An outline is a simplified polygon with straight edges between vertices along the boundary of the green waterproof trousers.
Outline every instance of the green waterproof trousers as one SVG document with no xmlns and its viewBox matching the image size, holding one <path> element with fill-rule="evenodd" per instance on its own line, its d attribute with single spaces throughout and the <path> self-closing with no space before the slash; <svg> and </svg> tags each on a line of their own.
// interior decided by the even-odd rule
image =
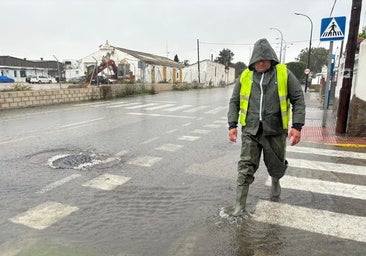
<svg viewBox="0 0 366 256">
<path fill-rule="evenodd" d="M 286 150 L 286 135 L 270 136 L 265 136 L 260 132 L 255 136 L 248 134 L 242 134 L 242 143 L 240 159 L 238 163 L 238 172 L 237 185 L 242 186 L 251 184 L 254 180 L 254 175 L 258 168 L 262 152 L 263 152 L 263 159 L 266 167 L 270 176 L 274 178 L 280 179 L 284 175 L 287 168 L 287 161 L 285 160 Z"/>
<path fill-rule="evenodd" d="M 269 174 L 272 178 L 271 198 L 278 199 L 281 192 L 280 190 L 279 179 L 284 175 L 287 168 L 287 161 L 285 160 L 286 150 L 286 135 L 270 136 L 264 136 L 260 130 L 257 135 L 254 136 L 249 134 L 242 133 L 242 145 L 240 159 L 238 163 L 238 171 L 235 208 L 233 214 L 235 216 L 240 216 L 245 214 L 245 209 L 249 186 L 254 180 L 254 175 L 258 168 L 262 152 L 263 152 L 263 158 Z"/>
</svg>

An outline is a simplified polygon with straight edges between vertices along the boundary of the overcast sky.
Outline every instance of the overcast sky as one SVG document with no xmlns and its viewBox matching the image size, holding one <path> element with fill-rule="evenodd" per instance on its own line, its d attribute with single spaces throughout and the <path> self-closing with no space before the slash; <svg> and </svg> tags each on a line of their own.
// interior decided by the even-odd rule
<svg viewBox="0 0 366 256">
<path fill-rule="evenodd" d="M 329 47 L 329 42 L 319 42 L 321 19 L 329 17 L 335 0 L 0 0 L 0 21 L 1 27 L 0 54 L 29 59 L 54 59 L 53 54 L 60 60 L 78 60 L 98 50 L 99 45 L 104 44 L 107 39 L 111 45 L 173 58 L 176 53 L 181 61 L 186 59 L 193 63 L 197 61 L 197 38 L 200 42 L 200 59 L 208 59 L 212 53 L 215 58 L 223 48 L 229 48 L 234 54 L 234 62 L 242 61 L 247 65 L 253 44 L 259 38 L 267 38 L 279 55 L 281 31 L 287 46 L 285 62 L 293 61 L 303 49 L 309 45 L 311 23 L 306 17 L 294 15 L 295 11 L 309 16 L 313 22 L 313 47 Z M 331 17 L 346 16 L 346 39 L 348 34 L 352 0 L 337 0 Z M 366 26 L 366 9 L 363 5 L 360 21 L 360 27 Z M 335 51 L 340 45 L 338 41 L 334 47 Z"/>
</svg>

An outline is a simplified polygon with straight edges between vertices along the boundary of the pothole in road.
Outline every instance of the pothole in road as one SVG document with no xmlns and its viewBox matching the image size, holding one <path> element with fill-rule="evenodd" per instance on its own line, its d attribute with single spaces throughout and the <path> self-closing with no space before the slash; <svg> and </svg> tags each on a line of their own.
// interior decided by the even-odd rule
<svg viewBox="0 0 366 256">
<path fill-rule="evenodd" d="M 84 153 L 81 153 L 77 154 L 69 154 L 57 155 L 53 157 L 48 160 L 48 163 L 51 168 L 60 169 L 81 169 L 93 166 L 102 163 L 102 160 L 94 158 L 90 155 L 88 155 Z"/>
</svg>

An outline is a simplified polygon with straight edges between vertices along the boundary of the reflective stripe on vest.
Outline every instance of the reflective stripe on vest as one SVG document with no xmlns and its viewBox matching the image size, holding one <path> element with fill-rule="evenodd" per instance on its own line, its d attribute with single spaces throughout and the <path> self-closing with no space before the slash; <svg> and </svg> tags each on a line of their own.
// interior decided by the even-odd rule
<svg viewBox="0 0 366 256">
<path fill-rule="evenodd" d="M 276 70 L 278 89 L 278 93 L 279 97 L 281 114 L 282 118 L 283 129 L 288 129 L 288 124 L 290 117 L 290 113 L 289 109 L 290 103 L 289 99 L 287 97 L 288 92 L 287 91 L 287 69 L 286 65 L 280 64 L 276 64 Z M 252 85 L 252 81 L 253 71 L 247 69 L 243 71 L 240 80 L 241 85 L 240 94 L 240 115 L 239 120 L 242 126 L 246 126 L 246 118 L 248 109 L 249 101 Z"/>
</svg>

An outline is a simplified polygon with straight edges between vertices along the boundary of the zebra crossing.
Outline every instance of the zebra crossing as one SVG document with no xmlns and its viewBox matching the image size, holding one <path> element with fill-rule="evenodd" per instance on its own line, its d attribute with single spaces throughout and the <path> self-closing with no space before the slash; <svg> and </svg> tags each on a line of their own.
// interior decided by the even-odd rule
<svg viewBox="0 0 366 256">
<path fill-rule="evenodd" d="M 356 165 L 352 164 L 352 159 L 359 159 L 366 160 L 366 153 L 296 146 L 294 147 L 288 147 L 288 152 L 296 153 L 296 157 L 288 158 L 291 175 L 285 175 L 281 180 L 281 186 L 283 191 L 289 190 L 293 193 L 311 193 L 314 198 L 324 196 L 338 197 L 348 200 L 361 200 L 366 201 L 366 184 L 362 185 L 331 181 L 314 178 L 303 177 L 295 170 L 298 168 L 305 170 L 315 170 L 329 176 L 334 174 L 351 175 L 356 176 L 352 180 L 356 181 L 358 177 L 366 177 L 366 170 L 364 165 Z M 334 212 L 328 210 L 309 208 L 302 206 L 288 204 L 285 199 L 279 202 L 274 202 L 263 200 L 259 200 L 252 218 L 256 221 L 297 229 L 314 233 L 362 242 L 366 242 L 366 216 L 353 215 L 341 213 L 344 209 L 334 209 Z M 312 161 L 301 159 L 302 155 L 309 155 L 316 154 L 321 156 L 324 161 Z M 343 159 L 342 164 L 338 163 L 327 162 L 328 158 L 336 157 Z M 269 187 L 271 186 L 271 179 L 268 177 L 265 184 Z"/>
<path fill-rule="evenodd" d="M 23 225 L 32 228 L 40 230 L 45 229 L 76 211 L 81 210 L 76 206 L 74 206 L 51 201 L 48 201 L 32 208 L 9 219 L 10 222 Z M 136 103 L 118 103 L 108 102 L 104 104 L 98 103 L 77 104 L 80 106 L 90 106 L 97 107 L 118 108 L 123 107 L 129 110 L 138 109 L 142 109 L 150 111 L 164 109 L 169 112 L 178 111 L 190 113 L 194 113 L 200 110 L 207 110 L 208 106 L 194 108 L 190 105 L 184 105 L 172 107 L 176 104 L 168 103 L 146 103 L 142 104 Z M 208 128 L 226 127 L 225 117 L 222 117 L 222 121 L 214 123 L 211 127 L 207 125 L 201 129 L 194 129 L 185 135 L 176 136 L 176 142 L 163 144 L 154 148 L 158 152 L 169 152 L 174 153 L 180 150 L 185 146 L 184 143 L 191 143 L 200 139 L 202 135 L 208 134 L 212 131 Z M 133 177 L 128 177 L 121 175 L 106 172 L 86 182 L 79 184 L 83 187 L 88 187 L 94 189 L 106 191 L 111 191 L 128 182 Z M 134 157 L 125 163 L 128 165 L 144 168 L 149 168 L 163 160 L 163 157 L 147 155 Z M 82 177 L 82 175 L 75 173 L 47 185 L 36 192 L 36 194 L 44 194 L 60 187 L 68 182 Z M 113 156 L 101 161 L 103 163 L 109 163 L 118 160 L 129 152 L 125 150 L 121 150 Z M 145 145 L 157 141 L 160 137 L 155 137 L 140 143 L 141 145 Z M 179 129 L 173 129 L 165 132 L 168 134 L 173 134 L 179 131 Z M 212 113 L 219 113 L 218 109 L 225 110 L 221 107 L 219 108 L 214 108 Z M 193 123 L 189 122 L 182 126 L 188 127 Z"/>
</svg>

